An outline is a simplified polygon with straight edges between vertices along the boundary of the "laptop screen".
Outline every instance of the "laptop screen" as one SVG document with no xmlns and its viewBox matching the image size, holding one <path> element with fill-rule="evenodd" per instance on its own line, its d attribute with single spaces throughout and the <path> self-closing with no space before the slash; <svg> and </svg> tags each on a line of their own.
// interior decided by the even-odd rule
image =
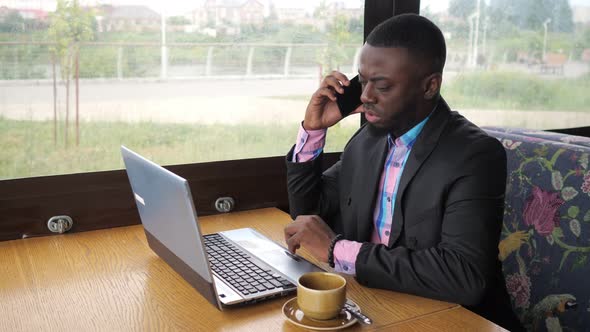
<svg viewBox="0 0 590 332">
<path fill-rule="evenodd" d="M 125 147 L 121 147 L 123 157 L 135 199 L 144 228 L 167 248 L 209 283 L 213 281 L 203 247 L 200 230 L 196 221 L 197 217 L 188 183 L 185 179 L 146 159 Z"/>
</svg>

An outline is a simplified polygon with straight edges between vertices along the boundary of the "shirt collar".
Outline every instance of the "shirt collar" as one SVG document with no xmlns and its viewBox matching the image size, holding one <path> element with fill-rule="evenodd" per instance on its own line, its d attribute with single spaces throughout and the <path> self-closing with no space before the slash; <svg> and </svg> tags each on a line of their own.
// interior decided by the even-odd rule
<svg viewBox="0 0 590 332">
<path fill-rule="evenodd" d="M 426 118 L 416 125 L 411 129 L 401 136 L 394 140 L 391 134 L 388 134 L 388 142 L 390 148 L 392 145 L 399 146 L 406 146 L 411 148 L 415 141 L 417 137 L 420 133 L 430 118 L 436 108 L 436 105 L 435 107 Z"/>
</svg>

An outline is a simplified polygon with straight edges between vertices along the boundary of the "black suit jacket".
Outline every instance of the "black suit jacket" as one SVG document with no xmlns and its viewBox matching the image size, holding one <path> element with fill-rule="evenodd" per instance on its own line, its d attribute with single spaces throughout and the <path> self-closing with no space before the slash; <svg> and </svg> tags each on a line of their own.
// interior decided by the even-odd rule
<svg viewBox="0 0 590 332">
<path fill-rule="evenodd" d="M 366 125 L 362 126 L 349 141 L 337 163 L 323 173 L 321 171 L 321 156 L 310 162 L 292 164 L 292 149 L 287 156 L 288 189 L 291 215 L 317 214 L 346 239 L 364 242 L 356 261 L 356 278 L 361 284 L 371 287 L 388 289 L 462 304 L 497 322 L 503 318 L 496 315 L 512 315 L 498 259 L 498 246 L 502 223 L 506 177 L 506 155 L 501 143 L 455 112 L 451 112 L 442 99 L 416 140 L 408 158 L 399 183 L 388 245 L 369 243 L 373 227 L 373 215 L 388 146 L 386 135 L 378 134 Z"/>
</svg>

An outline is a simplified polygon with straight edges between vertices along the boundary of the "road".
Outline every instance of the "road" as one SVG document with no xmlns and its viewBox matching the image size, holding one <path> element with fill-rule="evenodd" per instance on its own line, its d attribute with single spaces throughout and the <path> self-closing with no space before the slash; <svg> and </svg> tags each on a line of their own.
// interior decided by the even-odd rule
<svg viewBox="0 0 590 332">
<path fill-rule="evenodd" d="M 279 79 L 259 80 L 246 80 L 242 79 L 224 80 L 201 79 L 193 80 L 157 81 L 151 80 L 113 81 L 82 81 L 80 85 L 80 116 L 83 121 L 150 121 L 176 123 L 215 123 L 220 122 L 234 124 L 238 123 L 271 122 L 293 122 L 302 117 L 307 102 L 303 96 L 310 96 L 318 85 L 317 80 L 308 79 L 283 80 Z M 44 82 L 38 85 L 10 84 L 0 85 L 0 115 L 12 119 L 44 120 L 53 119 L 53 89 L 51 84 Z M 58 100 L 59 116 L 63 119 L 65 111 L 65 88 L 59 85 Z M 74 91 L 72 87 L 70 117 L 73 112 Z"/>
<path fill-rule="evenodd" d="M 308 97 L 314 92 L 319 81 L 315 79 L 210 79 L 205 78 L 196 80 L 174 80 L 164 81 L 136 80 L 82 81 L 80 87 L 80 121 L 115 121 L 132 122 L 147 121 L 167 123 L 236 124 L 264 123 L 268 125 L 275 124 L 296 123 L 302 120 Z M 48 82 L 33 83 L 29 82 L 1 82 L 0 87 L 0 116 L 11 119 L 32 120 L 49 120 L 53 118 L 53 108 L 52 85 Z M 576 127 L 590 124 L 590 112 L 545 111 L 539 112 L 508 110 L 490 110 L 464 109 L 459 111 L 478 125 L 504 125 L 542 129 Z M 59 85 L 58 102 L 58 117 L 62 120 L 65 116 L 65 88 Z M 70 119 L 73 119 L 74 110 L 73 106 L 74 96 L 71 89 Z M 346 121 L 345 125 L 358 125 L 358 116 Z"/>
</svg>

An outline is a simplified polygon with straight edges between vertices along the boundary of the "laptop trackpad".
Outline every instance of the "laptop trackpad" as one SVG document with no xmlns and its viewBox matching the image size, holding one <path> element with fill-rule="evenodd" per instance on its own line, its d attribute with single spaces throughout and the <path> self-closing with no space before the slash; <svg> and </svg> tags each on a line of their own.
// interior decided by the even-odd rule
<svg viewBox="0 0 590 332">
<path fill-rule="evenodd" d="M 221 232 L 221 234 L 239 245 L 253 256 L 266 263 L 286 276 L 292 282 L 297 284 L 298 277 L 307 272 L 318 271 L 324 271 L 312 264 L 300 256 L 290 254 L 288 250 L 261 234 L 250 228 L 239 229 Z"/>
</svg>

